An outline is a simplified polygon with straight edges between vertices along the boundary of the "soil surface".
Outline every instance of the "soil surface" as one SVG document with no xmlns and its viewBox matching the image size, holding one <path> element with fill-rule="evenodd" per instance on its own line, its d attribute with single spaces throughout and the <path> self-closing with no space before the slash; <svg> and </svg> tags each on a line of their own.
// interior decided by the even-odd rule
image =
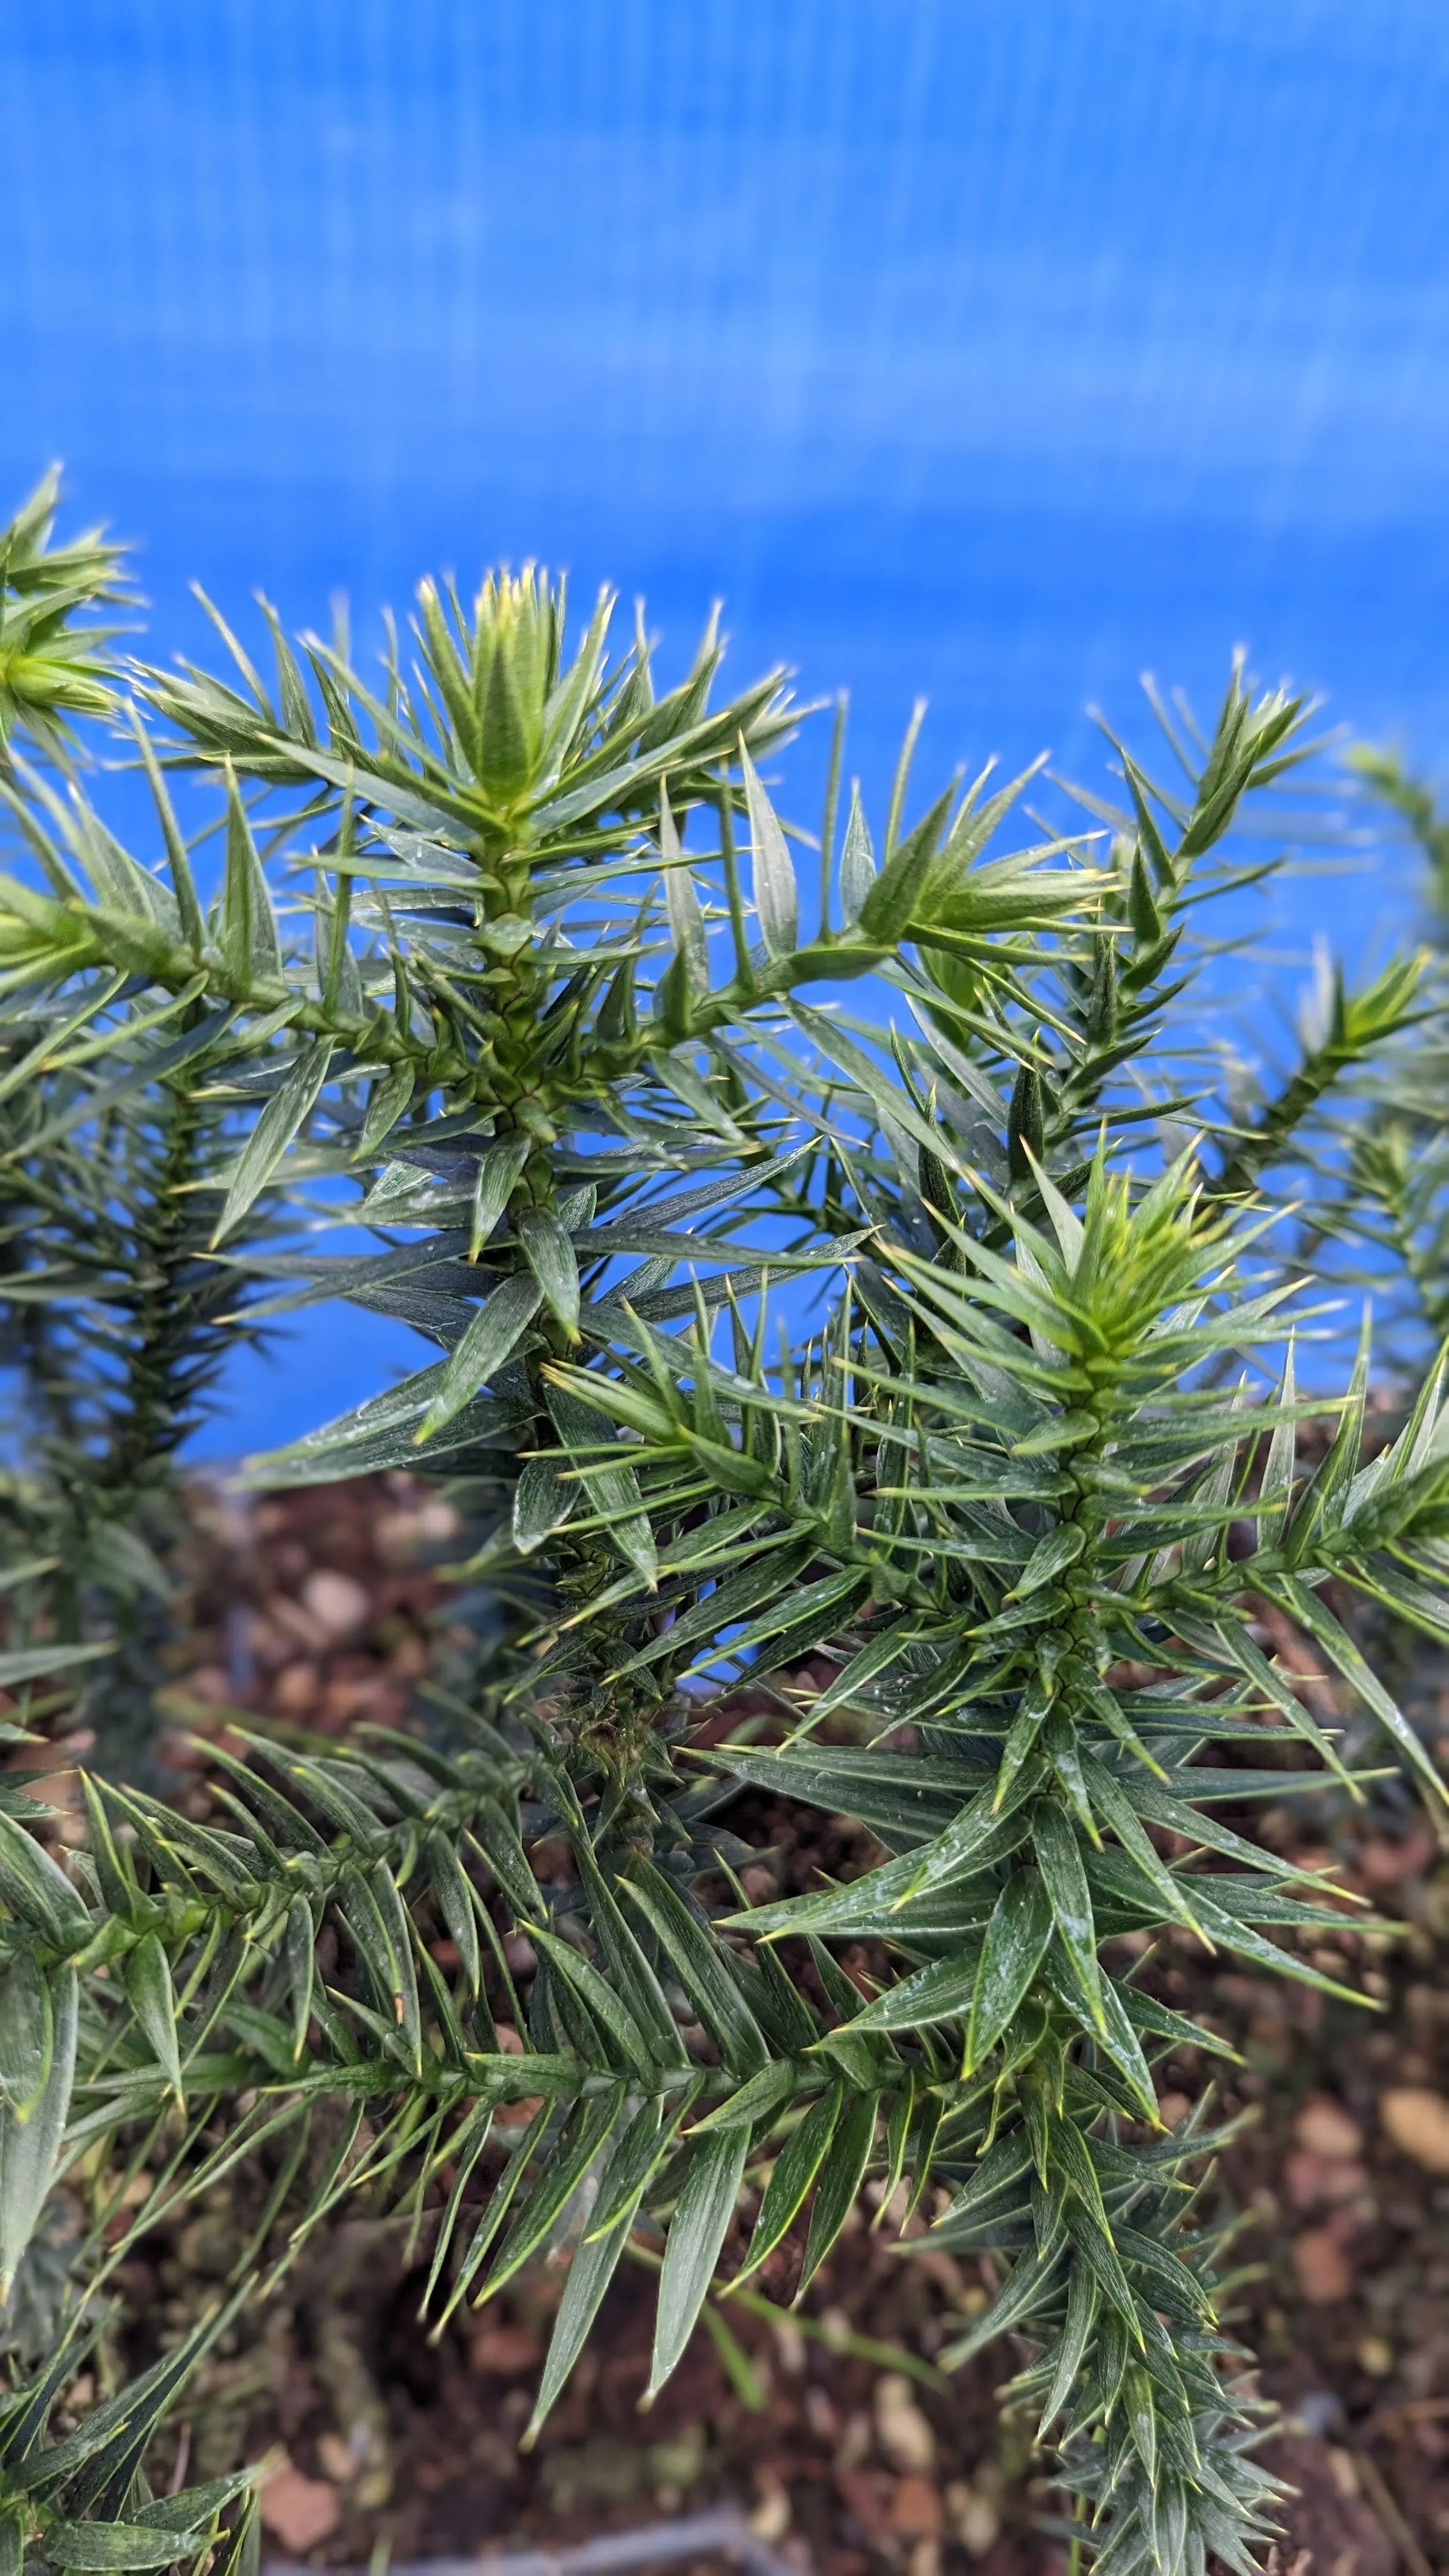
<svg viewBox="0 0 1449 2576">
<path fill-rule="evenodd" d="M 655 2287 L 646 2263 L 626 2263 L 573 2379 L 531 2454 L 518 2449 L 563 2272 L 547 2265 L 479 2312 L 464 2308 L 435 2343 L 416 2316 L 430 2224 L 356 2212 L 233 2335 L 197 2382 L 178 2434 L 193 2478 L 275 2451 L 263 2512 L 277 2554 L 356 2563 L 384 2536 L 399 2559 L 575 2539 L 728 2500 L 741 2503 L 780 2556 L 828 2576 L 1047 2575 L 1068 2563 L 1030 2459 L 1028 2427 L 999 2412 L 992 2390 L 1016 2364 L 1006 2347 L 947 2380 L 936 2357 L 991 2295 L 990 2270 L 857 2216 L 795 2316 L 788 2312 L 800 2247 L 783 2246 L 743 2297 L 719 2302 L 652 2412 L 641 2412 Z M 1449 1868 L 1414 1796 L 1391 1778 L 1365 1800 L 1291 1799 L 1230 1818 L 1285 1850 L 1331 1857 L 1389 1928 L 1326 1935 L 1319 1961 L 1370 1989 L 1368 2012 L 1209 1961 L 1184 1935 L 1161 1941 L 1147 1974 L 1159 1993 L 1233 2039 L 1245 2062 L 1223 2074 L 1184 2051 L 1160 2078 L 1177 2115 L 1215 2079 L 1218 2108 L 1253 2115 L 1225 2158 L 1222 2187 L 1245 2216 L 1232 2317 L 1263 2358 L 1262 2385 L 1286 2416 L 1270 2455 L 1298 2489 L 1277 2558 L 1284 2576 L 1422 2576 L 1449 2561 Z M 240 1709 L 335 1734 L 368 1717 L 405 1723 L 430 1660 L 464 1642 L 440 1569 L 458 1544 L 448 1506 L 399 1475 L 238 1505 L 198 1496 L 188 1649 L 177 1663 L 170 1755 L 188 1764 L 185 1725 Z M 233 2259 L 247 2221 L 246 2182 L 147 2237 L 120 2279 L 132 2360 L 189 2320 Z M 842 1858 L 840 1827 L 753 1796 L 733 1820 L 767 1854 L 757 1894 L 800 1887 Z M 1422 1730 L 1449 1756 L 1449 1674 L 1431 1662 L 1413 1667 L 1407 1693 Z M 1323 1709 L 1333 1696 L 1300 1640 L 1275 1636 Z M 204 1812 L 203 1779 L 180 1772 L 176 1794 Z"/>
</svg>

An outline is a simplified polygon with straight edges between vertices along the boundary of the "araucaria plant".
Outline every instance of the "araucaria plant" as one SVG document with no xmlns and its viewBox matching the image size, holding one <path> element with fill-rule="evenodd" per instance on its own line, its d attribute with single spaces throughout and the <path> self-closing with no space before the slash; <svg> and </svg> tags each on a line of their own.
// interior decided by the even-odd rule
<svg viewBox="0 0 1449 2576">
<path fill-rule="evenodd" d="M 84 789 L 62 716 L 93 713 L 103 656 L 73 621 L 115 582 L 113 555 L 44 575 L 44 500 L 11 544 L 5 610 L 46 646 L 10 669 L 4 792 L 18 859 L 2 884 L 7 1345 L 37 1437 L 14 1478 L 11 1690 L 117 1641 L 136 1688 L 142 1565 L 95 1549 L 117 1493 L 149 1496 L 158 1559 L 179 1431 L 234 1326 L 332 1295 L 402 1318 L 442 1355 L 252 1470 L 275 1483 L 403 1464 L 449 1477 L 468 1505 L 502 1640 L 446 1731 L 215 1742 L 205 1822 L 116 1771 L 85 1781 L 89 1841 L 63 1850 L 10 1777 L 0 1792 L 0 2274 L 19 2298 L 54 2194 L 83 2234 L 49 2355 L 15 2359 L 0 2428 L 0 2564 L 242 2567 L 256 2546 L 248 2472 L 155 2498 L 146 2448 L 201 2353 L 345 2203 L 407 2205 L 430 2250 L 430 2312 L 489 2297 L 546 2248 L 568 2267 L 533 2424 L 559 2393 L 630 2247 L 660 2265 L 652 2386 L 673 2371 L 712 2292 L 746 2185 L 757 2213 L 721 2295 L 799 2232 L 805 2289 L 865 2186 L 958 2252 L 991 2251 L 1001 2288 L 946 2361 L 994 2345 L 1102 2570 L 1248 2568 L 1275 2523 L 1250 2364 L 1226 2319 L 1209 2103 L 1164 2129 L 1153 2066 L 1177 2045 L 1226 2046 L 1155 1999 L 1139 1936 L 1158 1928 L 1322 1987 L 1300 1944 L 1343 1900 L 1214 1815 L 1281 1786 L 1283 1748 L 1343 1766 L 1252 1623 L 1265 1600 L 1300 1625 L 1440 1796 L 1417 1741 L 1322 1595 L 1329 1578 L 1445 1639 L 1449 1459 L 1435 1374 L 1390 1448 L 1360 1464 L 1368 1351 L 1341 1400 L 1297 1395 L 1274 1193 L 1325 1106 L 1417 1007 L 1414 962 L 1334 1005 L 1280 1094 L 1231 1113 L 1203 1082 L 1191 908 L 1248 876 L 1230 837 L 1241 806 L 1302 758 L 1303 704 L 1233 675 L 1216 731 L 1168 791 L 1120 751 L 1120 804 L 1089 797 L 1092 827 L 996 850 L 1023 788 L 947 790 L 908 831 L 903 760 L 878 851 L 835 749 L 813 898 L 757 768 L 796 721 L 776 674 L 716 710 L 713 632 L 681 685 L 656 697 L 645 636 L 610 664 L 607 600 L 569 648 L 562 590 L 537 573 L 490 575 L 470 606 L 430 583 L 374 690 L 337 643 L 274 641 L 275 679 L 133 669 L 107 672 L 107 710 L 155 789 L 157 869 L 119 847 Z M 222 2304 L 137 2384 L 51 2429 L 102 2318 L 109 2273 L 172 2205 L 243 2169 L 257 2223 Z M 882 1855 L 847 1883 L 745 1906 L 729 1803 L 751 1783 L 858 1821 Z M 177 808 L 224 825 L 220 886 L 203 901 Z M 377 1237 L 364 1255 L 316 1248 L 328 1211 Z M 1295 1426 L 1329 1410 L 1337 1430 L 1304 1471 Z M 310 1204 L 308 1240 L 273 1241 Z"/>
</svg>

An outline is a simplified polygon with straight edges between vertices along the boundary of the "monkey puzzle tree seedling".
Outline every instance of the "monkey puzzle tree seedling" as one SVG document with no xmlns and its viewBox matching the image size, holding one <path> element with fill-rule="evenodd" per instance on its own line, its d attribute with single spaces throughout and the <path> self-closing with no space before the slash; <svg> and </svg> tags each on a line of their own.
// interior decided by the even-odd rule
<svg viewBox="0 0 1449 2576">
<path fill-rule="evenodd" d="M 76 2300 L 0 2417 L 0 2509 L 10 2560 L 82 2568 L 244 2563 L 256 2540 L 247 2474 L 156 2500 L 144 2480 L 147 2441 L 205 2349 L 347 2203 L 404 2209 L 428 2247 L 428 2314 L 491 2298 L 546 2249 L 570 2254 L 533 2428 L 559 2395 L 630 2246 L 659 2265 L 652 2387 L 674 2371 L 705 2308 L 802 2229 L 805 2287 L 867 2184 L 956 2252 L 991 2250 L 1000 2290 L 944 2360 L 1017 2336 L 1013 2386 L 1104 2570 L 1248 2568 L 1275 2515 L 1249 2366 L 1228 2324 L 1208 2104 L 1164 2130 L 1153 2065 L 1177 2044 L 1225 2045 L 1156 1998 L 1120 1938 L 1167 1926 L 1213 1952 L 1341 1992 L 1300 1943 L 1344 1915 L 1333 1889 L 1216 1818 L 1283 1787 L 1286 1746 L 1343 1780 L 1339 1754 L 1254 1630 L 1265 1600 L 1301 1626 L 1441 1797 L 1419 1743 L 1322 1594 L 1331 1579 L 1448 1638 L 1449 1461 L 1436 1371 L 1391 1447 L 1361 1465 L 1368 1351 L 1336 1404 L 1294 1386 L 1302 1301 L 1274 1253 L 1274 1186 L 1310 1114 L 1416 1007 L 1416 963 L 1355 996 L 1251 1123 L 1183 1087 L 1190 907 L 1240 882 L 1235 816 L 1301 756 L 1302 702 L 1233 677 L 1214 739 L 1179 797 L 1122 754 L 1125 807 L 995 854 L 1022 789 L 951 788 L 907 831 L 904 761 L 879 852 L 832 759 L 815 922 L 759 764 L 796 721 L 776 674 L 713 712 L 714 632 L 680 687 L 656 698 L 645 637 L 611 668 L 605 601 L 570 656 L 562 591 L 535 573 L 489 576 L 471 608 L 432 584 L 374 692 L 337 644 L 275 642 L 276 681 L 137 671 L 128 723 L 156 793 L 158 871 L 120 850 L 78 782 L 11 757 L 6 800 L 33 866 L 3 882 L 14 1204 L 10 1345 L 86 1467 L 84 1505 L 42 1445 L 26 1508 L 78 1526 L 119 1456 L 125 1493 L 173 1487 L 176 1436 L 229 1327 L 337 1296 L 413 1325 L 441 1355 L 253 1470 L 276 1483 L 407 1464 L 465 1497 L 502 1624 L 471 1699 L 430 1733 L 364 1728 L 328 1747 L 234 1728 L 208 1748 L 212 1812 L 195 1817 L 116 1772 L 86 1781 L 87 1842 L 60 1859 L 17 1792 L 0 1811 L 2 2272 L 17 2275 L 53 2188 L 84 2199 L 89 2231 Z M 114 2268 L 164 2213 L 244 2168 L 261 2186 L 256 2227 L 214 2312 L 147 2377 L 52 2438 Z M 746 1905 L 730 1804 L 752 1785 L 858 1822 L 882 1855 L 849 1882 Z M 16 1572 L 43 1658 L 79 1640 L 68 1542 Z M 177 806 L 213 786 L 225 828 L 221 887 L 204 903 Z M 102 1397 L 72 1379 L 103 1304 L 134 1319 Z M 374 1252 L 268 1239 L 310 1208 L 372 1229 Z M 90 1137 L 112 1139 L 86 1245 L 64 1179 Z M 151 1239 L 178 1202 L 205 1214 L 169 1269 Z M 744 2184 L 761 2195 L 743 2259 L 718 2280 Z M 1199 1142 L 1164 1157 L 1148 1124 L 1192 1109 Z M 1301 1467 L 1298 1425 L 1333 1411 L 1328 1451 Z M 758 1694 L 749 1723 L 715 1722 L 741 1681 Z"/>
</svg>

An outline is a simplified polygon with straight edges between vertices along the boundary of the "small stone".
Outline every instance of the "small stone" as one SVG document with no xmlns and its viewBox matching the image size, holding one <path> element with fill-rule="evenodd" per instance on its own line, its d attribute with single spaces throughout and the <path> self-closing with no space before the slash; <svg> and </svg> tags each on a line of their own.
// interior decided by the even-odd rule
<svg viewBox="0 0 1449 2576">
<path fill-rule="evenodd" d="M 323 1700 L 321 1723 L 325 1730 L 337 1733 L 364 1719 L 384 1723 L 398 1712 L 391 1701 L 385 1676 L 375 1670 L 370 1675 L 338 1674 L 329 1681 Z"/>
<path fill-rule="evenodd" d="M 1293 2263 L 1303 2297 L 1312 2304 L 1331 2304 L 1348 2296 L 1353 2286 L 1353 2270 L 1336 2230 L 1326 2226 L 1304 2230 L 1295 2238 L 1292 2250 Z"/>
<path fill-rule="evenodd" d="M 815 2381 L 802 2392 L 802 2406 L 806 2426 L 816 2441 L 828 2445 L 835 2445 L 841 2434 L 841 2418 L 825 2388 Z"/>
<path fill-rule="evenodd" d="M 923 2535 L 912 2543 L 908 2561 L 908 2576 L 941 2576 L 941 2542 L 937 2535 Z"/>
<path fill-rule="evenodd" d="M 874 2396 L 875 2428 L 882 2452 L 894 2468 L 901 2472 L 925 2473 L 935 2465 L 936 2440 L 933 2428 L 913 2396 L 909 2380 L 901 2373 L 888 2373 L 877 2381 Z"/>
<path fill-rule="evenodd" d="M 871 2547 L 893 2550 L 892 2530 L 885 2494 L 886 2480 L 861 2466 L 836 2468 L 834 2475 L 836 2488 L 842 2503 Z"/>
<path fill-rule="evenodd" d="M 219 1666 L 203 1666 L 182 1677 L 177 1686 L 179 1692 L 211 1705 L 226 1706 L 234 1696 L 228 1676 Z"/>
<path fill-rule="evenodd" d="M 897 2478 L 891 2502 L 891 2527 L 901 2536 L 909 2539 L 934 2538 L 939 2536 L 943 2521 L 942 2500 L 934 2481 L 923 2474 L 912 2472 Z"/>
<path fill-rule="evenodd" d="M 536 2117 L 539 2110 L 543 2107 L 544 2096 L 524 2096 L 519 2099 L 499 2104 L 494 2113 L 495 2125 L 500 2128 L 512 2128 L 525 2127 Z"/>
<path fill-rule="evenodd" d="M 350 2484 L 360 2462 L 350 2445 L 338 2432 L 326 2431 L 319 2436 L 316 2447 L 319 2462 L 329 2480 L 339 2486 Z"/>
<path fill-rule="evenodd" d="M 1305 2104 L 1294 2122 L 1295 2135 L 1301 2147 L 1317 2158 L 1329 2161 L 1354 2159 L 1360 2155 L 1364 2138 L 1360 2125 L 1340 2103 L 1328 2096 L 1317 2096 Z"/>
<path fill-rule="evenodd" d="M 1158 2098 L 1158 2116 L 1165 2129 L 1174 2129 L 1187 2115 L 1192 2106 L 1189 2097 L 1179 2090 L 1169 2090 Z"/>
<path fill-rule="evenodd" d="M 301 1602 L 284 1593 L 277 1593 L 272 1599 L 270 1606 L 276 1632 L 290 1640 L 293 1651 L 299 1649 L 308 1656 L 316 1656 L 325 1650 L 329 1642 L 328 1631 L 302 1607 Z"/>
<path fill-rule="evenodd" d="M 370 1527 L 375 1552 L 386 1562 L 404 1563 L 432 1547 L 446 1545 L 457 1536 L 461 1524 L 457 1511 L 440 1497 L 413 1508 L 398 1509 L 380 1514 Z"/>
<path fill-rule="evenodd" d="M 835 2450 L 833 2465 L 838 2475 L 855 2469 L 868 2458 L 872 2447 L 872 2430 L 869 2416 L 862 2410 L 854 2410 L 847 2418 Z"/>
<path fill-rule="evenodd" d="M 260 2495 L 261 2520 L 289 2552 L 299 2554 L 315 2546 L 335 2532 L 341 2519 L 341 2502 L 337 2488 L 328 2481 L 310 2478 L 288 2465 L 267 2481 Z"/>
<path fill-rule="evenodd" d="M 1363 2337 L 1357 2348 L 1357 2357 L 1360 2367 L 1371 2377 L 1385 2377 L 1393 2370 L 1395 2357 L 1393 2348 L 1382 2336 L 1370 2334 Z"/>
<path fill-rule="evenodd" d="M 1404 1880 L 1422 1876 L 1432 1864 L 1435 1851 L 1434 1836 L 1426 1829 L 1420 1829 L 1395 1842 L 1384 1839 L 1373 1839 L 1360 1844 L 1354 1856 L 1357 1871 L 1370 1888 L 1389 1888 Z"/>
<path fill-rule="evenodd" d="M 340 1638 L 359 1628 L 366 1620 L 371 1605 L 366 1590 L 353 1577 L 333 1568 L 319 1568 L 309 1575 L 302 1589 L 301 1598 L 304 1609 L 329 1638 Z"/>
<path fill-rule="evenodd" d="M 1390 2088 L 1381 2096 L 1379 2109 L 1382 2126 L 1394 2144 L 1424 2170 L 1449 2175 L 1449 2100 L 1425 2087 L 1415 2085 Z"/>
<path fill-rule="evenodd" d="M 280 1714 L 299 1716 L 307 1714 L 316 1706 L 320 1696 L 320 1680 L 315 1667 L 309 1663 L 299 1662 L 290 1665 L 277 1675 L 272 1687 L 273 1708 Z"/>
<path fill-rule="evenodd" d="M 1291 2152 L 1285 2161 L 1283 2177 L 1287 2197 L 1295 2207 L 1306 2210 L 1323 2205 L 1334 2205 L 1351 2199 L 1368 2186 L 1367 2169 L 1359 2162 L 1326 2157 L 1300 2148 Z"/>
<path fill-rule="evenodd" d="M 772 2473 L 761 2480 L 762 2492 L 749 2517 L 750 2527 L 756 2538 L 767 2545 L 774 2545 L 784 2538 L 790 2527 L 792 2512 L 789 2494 L 782 2480 Z"/>
<path fill-rule="evenodd" d="M 954 2481 L 946 2487 L 944 2501 L 952 2532 L 969 2557 L 982 2557 L 993 2547 L 1001 2528 L 1000 2515 L 996 2500 L 981 2487 L 962 2481 Z"/>
<path fill-rule="evenodd" d="M 470 2359 L 475 2370 L 505 2377 L 519 2376 L 534 2369 L 542 2357 L 541 2348 L 534 2334 L 525 2325 L 498 2323 L 489 2325 L 474 2334 L 470 2346 Z"/>
</svg>

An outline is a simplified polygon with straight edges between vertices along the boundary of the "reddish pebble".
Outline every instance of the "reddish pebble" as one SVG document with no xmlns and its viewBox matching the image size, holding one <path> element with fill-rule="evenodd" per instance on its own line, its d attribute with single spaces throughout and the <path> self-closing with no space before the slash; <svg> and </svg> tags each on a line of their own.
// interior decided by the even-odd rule
<svg viewBox="0 0 1449 2576">
<path fill-rule="evenodd" d="M 341 2501 L 336 2487 L 327 2481 L 310 2478 L 288 2466 L 267 2481 L 260 2494 L 260 2519 L 289 2552 L 300 2553 L 313 2547 L 336 2531 L 341 2518 Z"/>
<path fill-rule="evenodd" d="M 1374 1839 L 1360 1844 L 1353 1857 L 1357 1873 L 1367 1886 L 1377 1888 L 1391 1887 L 1407 1879 L 1422 1876 L 1432 1863 L 1436 1849 L 1433 1834 L 1421 1829 L 1396 1842 L 1385 1839 Z"/>
<path fill-rule="evenodd" d="M 227 1674 L 218 1667 L 204 1666 L 183 1677 L 178 1686 L 180 1692 L 211 1705 L 222 1706 L 229 1704 L 235 1697 Z"/>
<path fill-rule="evenodd" d="M 1295 2207 L 1306 2210 L 1325 2205 L 1335 2205 L 1351 2199 L 1368 2185 L 1367 2169 L 1357 2161 L 1329 2158 L 1299 2149 L 1290 2153 L 1284 2162 L 1283 2175 L 1287 2196 Z"/>
<path fill-rule="evenodd" d="M 937 2536 L 942 2529 L 943 2513 L 940 2493 L 932 2480 L 921 2473 L 909 2473 L 896 2479 L 891 2505 L 891 2527 L 903 2537 L 914 2539 Z"/>
<path fill-rule="evenodd" d="M 1340 2102 L 1329 2096 L 1321 2095 L 1313 2098 L 1303 2106 L 1293 2124 L 1298 2144 L 1316 2158 L 1328 2160 L 1358 2158 L 1363 2144 L 1363 2133 L 1359 2124 Z"/>
<path fill-rule="evenodd" d="M 507 2377 L 517 2376 L 536 2368 L 542 2356 L 541 2347 L 532 2332 L 525 2326 L 504 2323 L 486 2327 L 471 2338 L 470 2353 L 471 2364 L 477 2370 Z"/>
<path fill-rule="evenodd" d="M 299 1716 L 311 1711 L 319 1700 L 321 1688 L 319 1677 L 315 1667 L 309 1663 L 293 1663 L 280 1673 L 273 1684 L 272 1697 L 274 1709 L 285 1715 Z"/>
<path fill-rule="evenodd" d="M 1336 2230 L 1329 2225 L 1302 2231 L 1294 2240 L 1292 2252 L 1294 2267 L 1303 2296 L 1311 2304 L 1332 2304 L 1347 2297 L 1352 2290 L 1354 2273 L 1347 2254 Z"/>
<path fill-rule="evenodd" d="M 834 2482 L 843 2504 L 859 2526 L 867 2541 L 877 2546 L 889 2539 L 892 2524 L 885 2493 L 886 2483 L 878 2474 L 859 2466 L 836 2468 Z"/>
</svg>

